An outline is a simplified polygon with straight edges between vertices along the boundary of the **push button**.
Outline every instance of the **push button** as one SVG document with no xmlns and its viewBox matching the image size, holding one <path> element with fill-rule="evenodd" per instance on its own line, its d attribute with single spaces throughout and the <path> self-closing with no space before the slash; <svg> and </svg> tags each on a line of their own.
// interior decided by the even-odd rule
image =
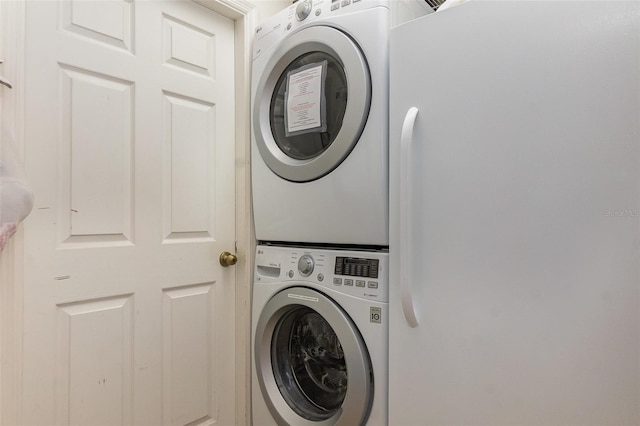
<svg viewBox="0 0 640 426">
<path fill-rule="evenodd" d="M 333 280 L 333 284 L 336 285 L 342 285 L 342 278 L 334 278 Z"/>
<path fill-rule="evenodd" d="M 365 281 L 363 280 L 356 280 L 356 287 L 365 287 Z"/>
<path fill-rule="evenodd" d="M 378 287 L 378 282 L 374 281 L 368 281 L 368 288 L 377 289 Z"/>
<path fill-rule="evenodd" d="M 344 281 L 344 285 L 347 286 L 353 286 L 353 279 L 345 279 Z"/>
</svg>

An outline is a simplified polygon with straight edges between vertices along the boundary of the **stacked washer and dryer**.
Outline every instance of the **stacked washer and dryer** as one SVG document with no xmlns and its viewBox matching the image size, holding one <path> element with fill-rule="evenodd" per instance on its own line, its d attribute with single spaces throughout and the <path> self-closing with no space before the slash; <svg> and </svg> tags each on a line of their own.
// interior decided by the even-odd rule
<svg viewBox="0 0 640 426">
<path fill-rule="evenodd" d="M 254 425 L 382 425 L 387 423 L 388 257 L 388 36 L 391 25 L 432 11 L 422 0 L 300 0 L 255 29 L 252 89 L 252 183 L 254 216 L 257 241 L 252 309 L 252 420 Z"/>
</svg>

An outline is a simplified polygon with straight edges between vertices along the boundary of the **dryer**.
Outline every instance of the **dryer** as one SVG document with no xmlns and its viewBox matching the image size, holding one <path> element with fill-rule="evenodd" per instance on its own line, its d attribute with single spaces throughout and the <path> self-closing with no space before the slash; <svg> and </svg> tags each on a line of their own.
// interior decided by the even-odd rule
<svg viewBox="0 0 640 426">
<path fill-rule="evenodd" d="M 252 91 L 252 178 L 256 238 L 261 241 L 388 246 L 388 34 L 393 20 L 400 21 L 432 11 L 424 2 L 413 0 L 300 0 L 257 28 L 254 41 Z"/>
<path fill-rule="evenodd" d="M 270 425 L 387 425 L 388 289 L 388 253 L 377 251 L 348 251 L 259 245 L 257 249 L 252 308 L 252 423 L 257 426 Z"/>
</svg>

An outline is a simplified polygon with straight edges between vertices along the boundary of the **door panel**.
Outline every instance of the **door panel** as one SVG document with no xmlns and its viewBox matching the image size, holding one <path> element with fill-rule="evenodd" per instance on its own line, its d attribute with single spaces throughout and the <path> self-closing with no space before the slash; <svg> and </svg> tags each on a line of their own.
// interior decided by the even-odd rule
<svg viewBox="0 0 640 426">
<path fill-rule="evenodd" d="M 57 305 L 57 315 L 59 347 L 58 354 L 59 359 L 58 374 L 60 381 L 58 385 L 59 420 L 66 424 L 118 424 L 132 422 L 132 405 L 133 337 L 133 322 L 132 309 L 134 305 L 132 294 Z"/>
<path fill-rule="evenodd" d="M 59 72 L 61 83 L 61 107 L 59 111 L 62 131 L 58 156 L 59 168 L 59 244 L 90 243 L 101 245 L 117 242 L 132 242 L 133 232 L 133 166 L 132 150 L 134 146 L 133 126 L 134 122 L 134 83 L 69 65 L 60 65 Z"/>
<path fill-rule="evenodd" d="M 234 343 L 235 294 L 233 269 L 223 269 L 217 261 L 220 251 L 235 249 L 235 212 L 234 21 L 192 2 L 66 1 L 28 3 L 26 27 L 26 168 L 35 188 L 36 206 L 25 224 L 25 245 L 23 419 L 25 424 L 189 424 L 234 424 L 235 370 Z"/>
</svg>

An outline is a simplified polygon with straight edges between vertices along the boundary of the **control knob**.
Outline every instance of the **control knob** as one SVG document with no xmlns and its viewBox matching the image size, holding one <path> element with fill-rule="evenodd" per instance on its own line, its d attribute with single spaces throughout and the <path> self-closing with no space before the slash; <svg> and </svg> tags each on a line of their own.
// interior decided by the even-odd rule
<svg viewBox="0 0 640 426">
<path fill-rule="evenodd" d="M 296 8 L 296 17 L 298 21 L 302 21 L 308 17 L 312 10 L 312 0 L 300 0 Z"/>
<path fill-rule="evenodd" d="M 305 277 L 310 276 L 314 269 L 314 261 L 311 255 L 304 255 L 302 256 L 301 256 L 298 262 L 298 269 L 301 275 Z"/>
</svg>

